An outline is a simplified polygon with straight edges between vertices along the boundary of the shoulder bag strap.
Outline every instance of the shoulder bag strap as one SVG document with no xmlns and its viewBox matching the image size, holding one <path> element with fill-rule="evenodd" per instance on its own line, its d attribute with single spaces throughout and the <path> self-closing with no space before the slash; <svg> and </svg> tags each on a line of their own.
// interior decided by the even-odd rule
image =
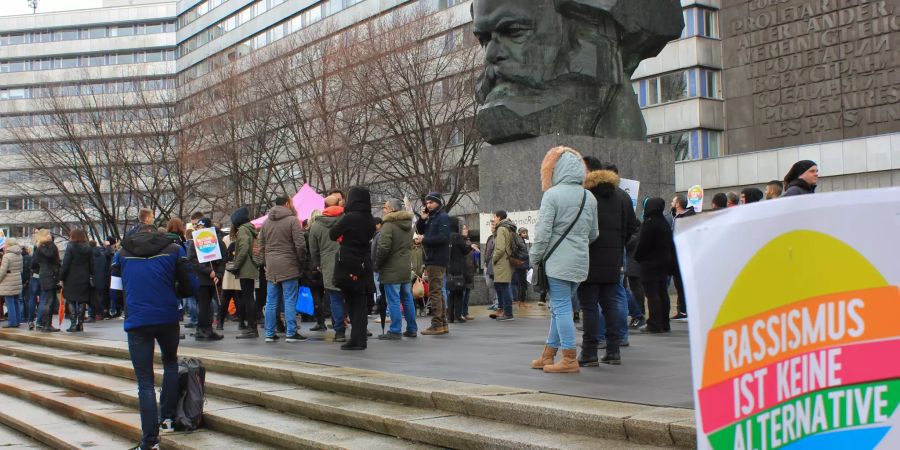
<svg viewBox="0 0 900 450">
<path fill-rule="evenodd" d="M 573 228 L 579 219 L 584 207 L 586 201 L 586 197 L 587 191 L 584 191 L 582 201 L 578 212 L 576 217 L 559 239 L 554 245 L 543 259 L 544 264 L 548 260 L 553 253 L 567 236 Z"/>
</svg>

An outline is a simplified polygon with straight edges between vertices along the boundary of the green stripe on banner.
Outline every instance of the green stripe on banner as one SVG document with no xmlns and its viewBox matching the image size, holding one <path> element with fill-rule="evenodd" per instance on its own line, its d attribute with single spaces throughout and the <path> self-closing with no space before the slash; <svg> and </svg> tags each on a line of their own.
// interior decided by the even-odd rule
<svg viewBox="0 0 900 450">
<path fill-rule="evenodd" d="M 845 386 L 817 391 L 782 403 L 709 435 L 710 443 L 715 450 L 766 450 L 779 448 L 812 435 L 840 429 L 886 422 L 900 402 L 900 380 L 895 379 L 877 382 Z"/>
</svg>

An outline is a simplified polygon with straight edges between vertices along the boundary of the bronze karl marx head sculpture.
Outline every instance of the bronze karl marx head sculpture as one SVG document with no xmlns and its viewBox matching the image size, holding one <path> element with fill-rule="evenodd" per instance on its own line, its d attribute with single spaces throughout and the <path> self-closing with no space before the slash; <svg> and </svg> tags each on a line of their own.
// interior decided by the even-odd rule
<svg viewBox="0 0 900 450">
<path fill-rule="evenodd" d="M 481 107 L 476 118 L 477 126 L 487 141 L 494 144 L 548 134 L 562 134 L 638 140 L 646 138 L 646 129 L 630 79 L 640 61 L 658 54 L 667 42 L 679 37 L 683 24 L 680 2 L 676 0 L 474 0 L 472 7 L 475 34 L 485 51 L 484 71 L 477 81 L 476 96 Z"/>
</svg>

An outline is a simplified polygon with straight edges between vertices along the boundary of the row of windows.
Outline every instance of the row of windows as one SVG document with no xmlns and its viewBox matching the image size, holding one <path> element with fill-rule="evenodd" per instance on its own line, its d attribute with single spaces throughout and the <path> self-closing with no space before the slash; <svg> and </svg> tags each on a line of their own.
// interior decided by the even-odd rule
<svg viewBox="0 0 900 450">
<path fill-rule="evenodd" d="M 639 103 L 642 108 L 679 100 L 700 97 L 721 99 L 720 73 L 719 71 L 702 68 L 692 68 L 685 70 L 666 74 L 633 82 L 633 86 L 638 97 Z"/>
<path fill-rule="evenodd" d="M 0 171 L 0 182 L 45 182 L 49 181 L 48 177 L 38 171 L 20 170 L 10 170 L 6 171 Z"/>
<path fill-rule="evenodd" d="M 180 73 L 178 77 L 178 84 L 182 85 L 221 67 L 286 36 L 321 20 L 326 17 L 364 0 L 328 0 L 317 4 L 245 40 L 203 60 Z M 186 54 L 183 48 L 193 40 L 207 32 L 212 32 L 213 27 L 183 43 L 179 47 L 182 56 Z M 214 33 L 220 35 L 231 29 L 223 29 Z M 222 22 L 219 22 L 214 28 L 222 27 Z M 230 20 L 225 18 L 224 22 Z"/>
<path fill-rule="evenodd" d="M 51 201 L 46 198 L 41 199 L 29 198 L 0 198 L 0 210 L 8 210 L 12 211 L 23 210 L 33 210 L 46 209 L 52 206 L 57 206 L 56 202 Z"/>
<path fill-rule="evenodd" d="M 88 28 L 74 28 L 34 30 L 26 32 L 0 34 L 0 46 L 78 40 L 156 34 L 176 31 L 175 21 L 167 21 L 165 22 L 155 22 L 101 26 L 96 26 Z"/>
<path fill-rule="evenodd" d="M 673 145 L 675 146 L 676 161 L 683 161 L 713 158 L 718 157 L 721 153 L 721 132 L 712 130 L 700 129 L 696 129 L 648 137 L 648 142 Z"/>
<path fill-rule="evenodd" d="M 164 118 L 170 116 L 171 110 L 161 108 L 142 108 L 131 110 L 115 110 L 75 112 L 60 114 L 36 114 L 22 115 L 0 116 L 0 129 L 33 126 L 50 126 L 62 124 L 62 114 L 67 122 L 75 124 L 82 123 L 93 123 L 110 122 L 126 120 L 144 120 L 152 118 Z"/>
<path fill-rule="evenodd" d="M 231 31 L 243 24 L 266 12 L 273 7 L 283 2 L 282 0 L 257 0 L 252 3 L 198 33 L 180 44 L 178 48 L 180 56 L 184 56 Z M 324 16 L 330 15 L 347 7 L 361 2 L 363 0 L 328 0 L 319 3 L 299 14 L 307 16 L 309 23 L 318 21 Z M 279 37 L 273 40 L 281 39 Z"/>
<path fill-rule="evenodd" d="M 29 86 L 14 88 L 0 88 L 0 101 L 5 100 L 31 99 L 55 97 L 61 97 L 85 95 L 94 95 L 120 93 L 135 92 L 140 90 L 144 91 L 170 89 L 175 89 L 175 82 L 173 78 L 154 79 L 127 81 L 113 81 L 84 84 L 69 84 L 50 86 Z"/>
<path fill-rule="evenodd" d="M 147 63 L 176 60 L 174 50 L 170 50 L 157 50 L 133 52 L 88 54 L 84 55 L 76 55 L 61 57 L 19 60 L 8 60 L 0 62 L 0 73 L 7 73 L 31 71 L 103 66 L 140 63 Z"/>
<path fill-rule="evenodd" d="M 701 36 L 718 39 L 720 37 L 719 30 L 718 11 L 711 9 L 694 6 L 683 9 L 685 27 L 683 28 L 681 38 L 696 36 Z"/>
</svg>

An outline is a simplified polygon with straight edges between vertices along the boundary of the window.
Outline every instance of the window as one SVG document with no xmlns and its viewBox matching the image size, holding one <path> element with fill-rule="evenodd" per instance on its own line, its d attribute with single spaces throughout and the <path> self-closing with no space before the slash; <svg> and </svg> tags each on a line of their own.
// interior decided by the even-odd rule
<svg viewBox="0 0 900 450">
<path fill-rule="evenodd" d="M 16 34 L 10 34 L 8 40 L 9 41 L 4 44 L 9 45 L 13 45 L 22 44 L 26 43 L 26 35 L 22 33 L 18 33 Z"/>
<path fill-rule="evenodd" d="M 666 74 L 656 77 L 634 82 L 634 87 L 639 99 L 639 103 L 642 108 L 683 99 L 700 97 L 709 98 L 721 98 L 721 88 L 719 80 L 720 75 L 719 71 L 702 68 L 696 68 L 683 71 Z"/>
<path fill-rule="evenodd" d="M 716 10 L 695 6 L 686 8 L 683 11 L 685 25 L 683 29 L 681 37 L 701 36 L 710 38 L 719 39 L 718 11 Z"/>
<path fill-rule="evenodd" d="M 122 25 L 115 28 L 111 28 L 111 31 L 115 31 L 115 33 L 110 35 L 117 36 L 132 36 L 135 34 L 134 25 Z"/>
<path fill-rule="evenodd" d="M 132 53 L 121 53 L 116 55 L 110 55 L 110 63 L 112 63 L 113 56 L 115 56 L 116 61 L 115 64 L 131 64 L 135 62 L 135 55 Z"/>
<path fill-rule="evenodd" d="M 148 24 L 144 25 L 144 34 L 155 34 L 163 32 L 163 24 L 161 23 L 151 23 L 153 24 Z"/>
<path fill-rule="evenodd" d="M 78 57 L 67 57 L 65 58 L 61 58 L 60 65 L 61 63 L 60 68 L 74 68 L 79 66 L 79 61 Z"/>
<path fill-rule="evenodd" d="M 717 157 L 721 154 L 720 141 L 721 132 L 712 130 L 698 129 L 650 137 L 647 141 L 662 144 L 674 145 L 675 155 L 675 160 L 679 161 L 696 160 Z"/>
<path fill-rule="evenodd" d="M 88 33 L 88 37 L 92 39 L 97 38 L 103 38 L 107 37 L 107 31 L 106 27 L 95 27 L 97 28 L 93 28 L 89 29 Z"/>
</svg>

